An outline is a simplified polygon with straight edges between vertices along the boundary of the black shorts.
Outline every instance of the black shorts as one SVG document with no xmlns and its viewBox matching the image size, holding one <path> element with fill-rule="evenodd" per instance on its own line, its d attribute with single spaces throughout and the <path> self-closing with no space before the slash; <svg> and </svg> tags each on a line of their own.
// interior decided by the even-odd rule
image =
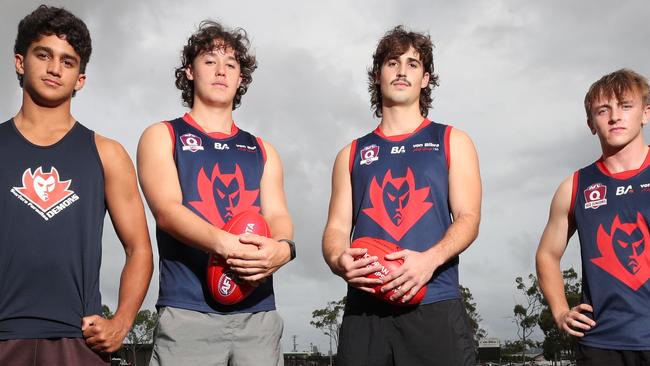
<svg viewBox="0 0 650 366">
<path fill-rule="evenodd" d="M 576 355 L 577 366 L 650 366 L 650 351 L 613 350 L 596 348 L 578 344 Z"/>
<path fill-rule="evenodd" d="M 435 366 L 463 366 L 475 364 L 475 353 L 473 337 L 467 314 L 460 299 L 453 299 L 419 306 L 414 308 L 400 308 L 383 303 L 361 310 L 347 305 L 340 333 L 337 361 L 337 366 L 416 366 L 420 365 Z"/>
<path fill-rule="evenodd" d="M 110 354 L 97 354 L 86 345 L 84 339 L 78 338 L 61 338 L 59 339 L 30 339 L 4 340 L 0 341 L 0 365 L 5 366 L 47 366 L 70 365 L 97 366 L 110 366 Z"/>
</svg>

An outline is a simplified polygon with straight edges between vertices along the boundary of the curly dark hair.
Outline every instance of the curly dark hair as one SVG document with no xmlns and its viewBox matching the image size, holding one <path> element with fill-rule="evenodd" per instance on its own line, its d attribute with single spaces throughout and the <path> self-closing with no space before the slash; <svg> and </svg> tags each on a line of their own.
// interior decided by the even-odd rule
<svg viewBox="0 0 650 366">
<path fill-rule="evenodd" d="M 73 48 L 80 58 L 80 73 L 84 73 L 92 51 L 91 38 L 87 27 L 83 21 L 65 9 L 40 5 L 39 7 L 20 21 L 14 47 L 14 53 L 25 56 L 30 45 L 44 36 L 55 35 L 66 40 Z M 23 86 L 23 75 L 17 74 L 18 79 L 21 87 Z"/>
<path fill-rule="evenodd" d="M 249 54 L 250 42 L 244 29 L 238 28 L 232 29 L 227 29 L 217 22 L 210 20 L 205 20 L 200 23 L 198 30 L 189 38 L 187 43 L 183 49 L 181 59 L 181 66 L 175 69 L 176 87 L 182 91 L 182 98 L 185 105 L 192 108 L 194 103 L 194 85 L 193 81 L 188 79 L 186 73 L 186 69 L 191 66 L 195 58 L 202 53 L 213 50 L 217 47 L 233 48 L 236 60 L 240 66 L 242 80 L 233 100 L 233 110 L 237 108 L 241 103 L 242 96 L 247 92 L 248 87 L 252 81 L 252 74 L 257 67 L 255 55 Z"/>
<path fill-rule="evenodd" d="M 640 93 L 644 107 L 650 104 L 650 87 L 647 78 L 630 69 L 624 68 L 604 76 L 596 82 L 592 84 L 585 97 L 584 101 L 584 105 L 588 121 L 592 121 L 592 104 L 597 102 L 601 98 L 605 98 L 609 99 L 614 97 L 619 101 L 623 100 L 625 93 Z"/>
<path fill-rule="evenodd" d="M 410 31 L 406 31 L 401 24 L 387 32 L 379 42 L 376 50 L 373 56 L 373 63 L 372 67 L 368 69 L 368 87 L 371 97 L 371 107 L 377 117 L 382 118 L 382 96 L 380 86 L 377 82 L 380 76 L 382 66 L 388 60 L 398 57 L 403 54 L 412 46 L 418 54 L 423 65 L 424 72 L 429 74 L 429 79 L 428 86 L 421 89 L 419 104 L 421 114 L 426 117 L 431 106 L 432 100 L 431 94 L 433 89 L 438 85 L 438 76 L 434 74 L 434 70 L 432 50 L 434 46 L 428 34 L 418 33 Z"/>
</svg>

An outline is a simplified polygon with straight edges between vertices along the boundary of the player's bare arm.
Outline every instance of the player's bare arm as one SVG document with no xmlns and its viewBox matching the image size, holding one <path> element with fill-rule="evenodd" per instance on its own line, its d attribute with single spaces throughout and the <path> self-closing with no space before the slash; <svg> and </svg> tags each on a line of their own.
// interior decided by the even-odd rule
<svg viewBox="0 0 650 366">
<path fill-rule="evenodd" d="M 592 307 L 588 304 L 581 304 L 570 309 L 566 297 L 564 289 L 564 283 L 560 267 L 560 262 L 566 248 L 569 238 L 575 233 L 575 228 L 570 217 L 570 210 L 572 191 L 573 177 L 571 176 L 562 182 L 555 193 L 551 204 L 548 222 L 544 230 L 536 255 L 536 266 L 540 287 L 550 306 L 553 316 L 558 327 L 570 335 L 580 337 L 584 336 L 584 332 L 595 326 L 595 322 L 582 313 L 586 312 L 593 312 Z"/>
<path fill-rule="evenodd" d="M 87 343 L 94 351 L 113 352 L 120 348 L 124 339 L 131 327 L 148 289 L 153 269 L 152 250 L 143 205 L 139 191 L 134 167 L 127 153 L 119 143 L 101 136 L 95 135 L 95 140 L 103 167 L 105 180 L 105 197 L 108 211 L 117 235 L 123 246 L 126 257 L 120 280 L 118 307 L 114 317 L 109 320 L 97 315 L 84 317 L 82 321 L 82 331 Z"/>
<path fill-rule="evenodd" d="M 340 151 L 336 158 L 332 175 L 332 190 L 327 223 L 323 235 L 323 256 L 333 273 L 341 277 L 351 285 L 359 289 L 374 294 L 373 286 L 380 284 L 382 280 L 366 278 L 365 276 L 380 269 L 380 265 L 376 263 L 378 257 L 369 257 L 355 261 L 354 258 L 365 254 L 367 249 L 350 248 L 350 238 L 352 227 L 352 191 L 349 167 L 349 162 L 351 146 L 349 145 Z M 372 263 L 376 264 L 369 267 Z"/>
<path fill-rule="evenodd" d="M 400 287 L 391 298 L 396 299 L 402 297 L 401 301 L 406 302 L 412 298 L 422 286 L 426 285 L 431 278 L 436 269 L 465 250 L 477 238 L 480 221 L 482 189 L 478 158 L 474 144 L 467 134 L 457 129 L 452 129 L 450 137 L 449 199 L 450 207 L 454 220 L 441 240 L 429 249 L 423 252 L 419 252 L 406 249 L 386 256 L 387 260 L 404 259 L 404 264 L 395 272 L 383 279 L 386 284 L 381 290 L 385 292 L 395 288 Z"/>
<path fill-rule="evenodd" d="M 256 245 L 259 251 L 247 251 L 235 250 L 229 257 L 227 263 L 246 281 L 257 281 L 270 276 L 282 266 L 291 260 L 291 251 L 288 243 L 277 240 L 293 238 L 293 226 L 288 210 L 284 189 L 283 168 L 281 160 L 277 152 L 273 146 L 265 141 L 263 142 L 266 153 L 266 162 L 260 184 L 260 195 L 261 211 L 271 230 L 271 238 L 255 235 L 245 235 L 239 238 L 242 243 Z"/>
<path fill-rule="evenodd" d="M 184 243 L 210 253 L 215 253 L 225 258 L 241 245 L 237 236 L 230 234 L 215 227 L 198 216 L 182 204 L 182 193 L 172 152 L 172 141 L 167 126 L 163 123 L 158 123 L 146 128 L 138 144 L 137 162 L 139 181 L 148 204 L 156 220 L 158 227 Z M 251 245 L 250 250 L 258 249 Z"/>
</svg>

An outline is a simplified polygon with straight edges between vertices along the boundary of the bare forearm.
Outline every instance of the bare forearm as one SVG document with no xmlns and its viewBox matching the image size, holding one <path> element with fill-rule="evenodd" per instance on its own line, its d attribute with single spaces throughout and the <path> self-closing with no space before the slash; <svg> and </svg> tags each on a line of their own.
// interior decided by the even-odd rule
<svg viewBox="0 0 650 366">
<path fill-rule="evenodd" d="M 560 267 L 560 259 L 555 257 L 548 253 L 538 251 L 536 258 L 536 265 L 539 284 L 543 294 L 548 303 L 556 323 L 562 313 L 570 309 L 569 307 L 564 289 L 564 282 Z"/>
<path fill-rule="evenodd" d="M 153 263 L 151 250 L 143 246 L 142 248 L 135 248 L 127 255 L 120 279 L 118 306 L 115 314 L 114 319 L 120 319 L 127 332 L 130 328 L 141 306 L 147 291 L 151 279 L 153 268 Z"/>
<path fill-rule="evenodd" d="M 265 217 L 266 220 L 270 228 L 271 228 L 272 238 L 276 240 L 283 239 L 293 239 L 293 226 L 291 218 L 287 213 L 282 215 L 276 215 L 269 217 Z"/>
<path fill-rule="evenodd" d="M 338 267 L 338 259 L 341 255 L 350 245 L 350 239 L 349 234 L 337 229 L 331 228 L 326 228 L 323 235 L 323 243 L 322 247 L 324 259 L 334 274 L 341 276 L 342 272 L 342 269 Z"/>
<path fill-rule="evenodd" d="M 459 216 L 449 227 L 441 240 L 427 251 L 432 254 L 441 261 L 440 264 L 444 263 L 457 256 L 470 246 L 476 238 L 478 234 L 480 219 L 480 214 L 476 213 L 468 213 Z"/>
<path fill-rule="evenodd" d="M 230 251 L 223 243 L 224 232 L 196 215 L 187 208 L 179 204 L 171 204 L 166 207 L 154 213 L 157 227 L 158 227 L 181 242 L 185 244 L 210 253 L 215 253 L 223 257 L 227 257 Z"/>
</svg>

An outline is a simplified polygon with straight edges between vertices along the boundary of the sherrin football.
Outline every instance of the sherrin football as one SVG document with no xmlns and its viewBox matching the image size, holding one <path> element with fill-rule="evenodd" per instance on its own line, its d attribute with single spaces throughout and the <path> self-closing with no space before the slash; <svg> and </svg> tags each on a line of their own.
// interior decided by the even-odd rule
<svg viewBox="0 0 650 366">
<path fill-rule="evenodd" d="M 377 262 L 370 264 L 369 266 L 379 263 L 382 267 L 377 271 L 365 276 L 368 278 L 377 279 L 381 279 L 387 276 L 391 273 L 399 268 L 403 263 L 403 259 L 391 260 L 386 260 L 385 255 L 396 252 L 401 251 L 402 247 L 381 239 L 369 237 L 362 237 L 354 240 L 351 244 L 351 248 L 362 248 L 367 249 L 367 253 L 354 259 L 356 260 L 372 256 L 378 257 Z M 397 305 L 416 305 L 420 303 L 424 297 L 426 292 L 426 286 L 421 287 L 414 297 L 404 304 L 399 297 L 395 302 L 389 299 L 395 292 L 396 288 L 382 294 L 381 288 L 385 284 L 380 284 L 372 288 L 376 291 L 373 295 L 384 301 Z"/>
<path fill-rule="evenodd" d="M 255 287 L 248 283 L 239 279 L 235 272 L 230 269 L 225 259 L 218 255 L 210 254 L 207 267 L 207 283 L 209 291 L 213 298 L 218 302 L 225 305 L 232 305 L 240 302 L 253 292 Z M 247 233 L 268 237 L 270 236 L 270 229 L 263 216 L 256 212 L 252 211 L 244 211 L 234 216 L 224 225 L 223 230 L 235 235 L 239 235 Z"/>
</svg>

